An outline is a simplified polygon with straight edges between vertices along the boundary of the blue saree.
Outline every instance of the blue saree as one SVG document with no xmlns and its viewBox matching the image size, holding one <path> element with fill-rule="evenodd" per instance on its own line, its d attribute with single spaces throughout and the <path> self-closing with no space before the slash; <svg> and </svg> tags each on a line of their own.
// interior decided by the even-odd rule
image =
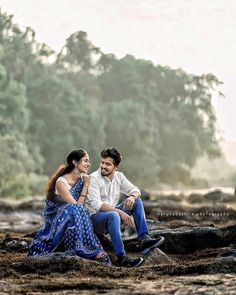
<svg viewBox="0 0 236 295">
<path fill-rule="evenodd" d="M 58 247 L 63 244 L 65 251 L 72 250 L 78 255 L 85 258 L 93 258 L 98 254 L 104 252 L 100 242 L 94 232 L 90 216 L 87 210 L 83 205 L 77 204 L 71 204 L 64 202 L 62 198 L 58 195 L 56 195 L 50 200 L 46 199 L 44 209 L 45 225 L 37 232 L 36 236 L 29 246 L 29 256 L 37 256 L 47 254 L 56 251 Z M 83 186 L 83 180 L 82 177 L 70 188 L 70 193 L 76 201 L 78 200 Z M 104 262 L 109 264 L 111 262 L 107 256 Z"/>
</svg>

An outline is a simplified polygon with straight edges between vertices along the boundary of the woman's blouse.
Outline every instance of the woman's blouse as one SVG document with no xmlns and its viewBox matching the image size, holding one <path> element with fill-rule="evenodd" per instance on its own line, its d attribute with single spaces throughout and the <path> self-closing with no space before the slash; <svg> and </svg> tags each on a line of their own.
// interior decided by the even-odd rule
<svg viewBox="0 0 236 295">
<path fill-rule="evenodd" d="M 68 190 L 72 189 L 71 188 L 71 187 L 67 181 L 63 176 L 62 176 L 58 178 L 56 182 L 57 185 L 57 182 L 63 182 Z M 55 185 L 55 194 L 58 195 L 60 194 L 58 192 Z"/>
</svg>

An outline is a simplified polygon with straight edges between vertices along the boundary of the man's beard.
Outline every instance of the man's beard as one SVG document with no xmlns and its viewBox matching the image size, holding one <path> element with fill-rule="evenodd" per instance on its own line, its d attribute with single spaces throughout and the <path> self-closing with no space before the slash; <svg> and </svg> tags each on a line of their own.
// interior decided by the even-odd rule
<svg viewBox="0 0 236 295">
<path fill-rule="evenodd" d="M 107 170 L 105 169 L 101 169 L 101 174 L 102 176 L 106 176 L 109 175 Z"/>
</svg>

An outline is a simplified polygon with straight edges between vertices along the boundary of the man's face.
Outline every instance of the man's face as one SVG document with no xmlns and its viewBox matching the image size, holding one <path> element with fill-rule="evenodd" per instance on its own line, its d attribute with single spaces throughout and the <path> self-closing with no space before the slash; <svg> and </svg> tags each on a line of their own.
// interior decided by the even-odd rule
<svg viewBox="0 0 236 295">
<path fill-rule="evenodd" d="M 104 158 L 102 158 L 100 166 L 101 170 L 101 172 L 102 176 L 106 176 L 108 177 L 112 175 L 117 169 L 117 168 L 114 163 L 114 160 L 112 158 L 108 157 Z"/>
</svg>

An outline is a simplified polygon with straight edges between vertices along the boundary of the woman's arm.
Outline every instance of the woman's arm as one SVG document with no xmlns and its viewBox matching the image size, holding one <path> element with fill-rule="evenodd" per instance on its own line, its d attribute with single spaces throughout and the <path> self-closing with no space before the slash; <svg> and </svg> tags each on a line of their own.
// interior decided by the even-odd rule
<svg viewBox="0 0 236 295">
<path fill-rule="evenodd" d="M 58 181 L 56 184 L 56 188 L 58 193 L 62 198 L 65 202 L 75 204 L 77 204 L 76 200 L 74 199 L 66 186 L 62 181 Z"/>
<path fill-rule="evenodd" d="M 77 203 L 80 204 L 84 204 L 85 200 L 87 196 L 88 189 L 90 181 L 90 179 L 88 175 L 83 175 L 83 179 L 84 183 L 83 188 L 80 194 L 80 196 Z"/>
</svg>

